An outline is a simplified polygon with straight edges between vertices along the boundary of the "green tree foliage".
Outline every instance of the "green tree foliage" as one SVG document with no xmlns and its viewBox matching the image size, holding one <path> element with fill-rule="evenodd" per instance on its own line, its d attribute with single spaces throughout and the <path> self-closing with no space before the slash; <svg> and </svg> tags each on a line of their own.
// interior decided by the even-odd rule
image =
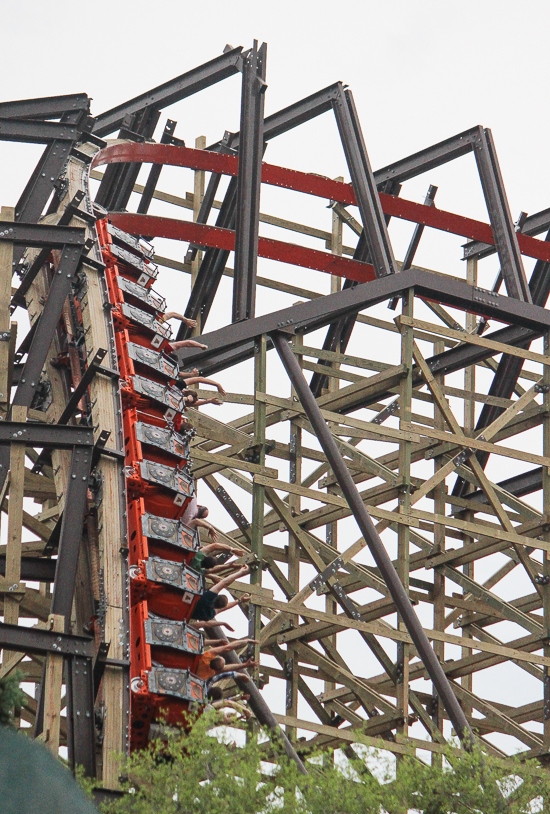
<svg viewBox="0 0 550 814">
<path fill-rule="evenodd" d="M 20 682 L 23 677 L 20 671 L 16 671 L 0 680 L 0 725 L 8 726 L 12 724 L 14 710 L 22 705 L 24 695 L 20 687 Z"/>
<path fill-rule="evenodd" d="M 330 754 L 311 756 L 307 760 L 308 777 L 301 775 L 293 763 L 262 737 L 248 736 L 245 745 L 242 732 L 237 746 L 234 729 L 213 728 L 220 721 L 212 714 L 206 714 L 197 720 L 189 733 L 172 737 L 167 745 L 155 741 L 150 749 L 133 754 L 123 768 L 126 776 L 125 787 L 129 793 L 102 808 L 102 814 L 273 814 L 403 814 L 410 812 L 425 814 L 532 814 L 550 802 L 550 775 L 535 763 L 522 764 L 518 758 L 502 762 L 476 751 L 472 754 L 449 748 L 444 758 L 437 754 L 431 767 L 412 757 L 401 760 L 396 774 L 392 760 L 385 761 L 364 747 L 358 747 L 358 753 L 370 752 L 368 759 L 359 756 L 351 761 L 341 756 L 335 760 Z"/>
</svg>

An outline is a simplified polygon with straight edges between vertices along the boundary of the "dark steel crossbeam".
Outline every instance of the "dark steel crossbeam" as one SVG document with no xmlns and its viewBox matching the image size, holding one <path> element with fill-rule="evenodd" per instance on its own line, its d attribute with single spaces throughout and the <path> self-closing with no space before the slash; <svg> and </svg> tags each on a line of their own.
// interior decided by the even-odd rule
<svg viewBox="0 0 550 814">
<path fill-rule="evenodd" d="M 264 143 L 330 110 L 341 83 L 336 83 L 299 101 L 264 119 L 263 124 L 263 137 Z M 194 319 L 200 314 L 203 328 L 208 316 L 212 302 L 222 276 L 229 253 L 218 249 L 208 249 L 203 260 L 204 268 L 202 265 L 185 313 L 186 317 Z M 210 214 L 221 178 L 220 174 L 212 173 L 209 180 L 197 219 L 197 223 L 206 223 Z M 222 207 L 227 213 L 223 218 L 220 212 L 216 225 L 234 228 L 235 219 L 234 208 L 235 180 L 231 180 Z M 241 133 L 231 133 L 226 131 L 222 140 L 208 147 L 209 151 L 233 154 L 240 144 Z M 191 262 L 195 257 L 199 247 L 190 243 L 185 262 Z M 187 338 L 191 331 L 182 323 L 177 335 L 178 340 Z M 204 285 L 202 278 L 206 281 L 207 294 L 201 291 Z"/>
<path fill-rule="evenodd" d="M 221 369 L 218 361 L 223 358 L 225 367 L 252 354 L 251 343 L 256 336 L 282 329 L 292 333 L 309 333 L 339 318 L 374 305 L 409 288 L 415 288 L 415 294 L 456 307 L 515 324 L 490 334 L 487 338 L 515 344 L 540 335 L 550 327 L 550 312 L 535 305 L 484 290 L 452 277 L 413 268 L 407 271 L 359 285 L 353 289 L 348 289 L 240 323 L 234 324 L 202 336 L 204 343 L 208 345 L 208 350 L 182 349 L 176 352 L 180 364 L 210 369 L 215 365 L 217 370 Z M 434 357 L 434 371 L 441 372 L 462 367 L 496 354 L 487 348 L 465 345 Z"/>
<path fill-rule="evenodd" d="M 69 141 L 65 140 L 55 139 L 48 143 L 15 207 L 15 220 L 28 223 L 37 223 L 51 197 L 57 183 L 77 139 Z M 61 124 L 66 125 L 75 125 L 80 128 L 84 112 L 79 109 L 64 113 L 61 117 Z M 14 247 L 14 262 L 17 266 L 23 252 L 21 247 Z M 85 126 L 89 126 L 90 122 L 86 119 Z M 80 139 L 80 134 L 76 137 Z"/>
<path fill-rule="evenodd" d="M 0 103 L 0 119 L 53 119 L 61 117 L 65 113 L 78 111 L 89 112 L 90 100 L 86 93 L 73 94 L 11 101 Z"/>
<path fill-rule="evenodd" d="M 26 581 L 48 582 L 50 583 L 54 581 L 55 575 L 56 561 L 45 557 L 22 557 L 21 562 L 21 580 Z M 6 555 L 0 555 L 0 575 L 5 576 L 6 559 Z"/>
<path fill-rule="evenodd" d="M 271 335 L 275 347 L 322 448 L 329 464 L 381 574 L 389 590 L 390 594 L 432 682 L 459 737 L 467 748 L 472 748 L 474 736 L 466 717 L 455 696 L 451 684 L 434 652 L 382 541 L 379 536 L 351 475 L 303 374 L 285 335 L 277 332 Z"/>
<path fill-rule="evenodd" d="M 36 248 L 48 247 L 51 249 L 65 246 L 83 246 L 86 240 L 85 230 L 83 228 L 64 225 L 42 224 L 4 221 L 0 221 L 0 240 L 11 241 L 17 245 Z"/>
<path fill-rule="evenodd" d="M 306 122 L 322 114 L 331 110 L 333 101 L 337 96 L 340 83 L 335 83 L 278 111 L 264 119 L 264 137 L 266 141 L 285 133 Z M 231 145 L 236 148 L 240 145 L 240 132 L 231 134 L 232 139 Z M 218 151 L 224 140 L 208 146 L 206 150 Z"/>
<path fill-rule="evenodd" d="M 0 647 L 8 650 L 24 652 L 29 654 L 44 655 L 48 653 L 73 657 L 77 656 L 92 660 L 95 650 L 95 644 L 93 638 L 78 636 L 71 634 L 15 625 L 0 623 Z"/>
<path fill-rule="evenodd" d="M 41 250 L 25 273 L 15 294 L 13 295 L 11 305 L 12 309 L 25 303 L 24 297 L 37 275 L 49 256 L 51 249 L 47 247 Z M 69 224 L 72 218 L 77 212 L 80 204 L 86 195 L 83 190 L 78 190 L 71 201 L 65 208 L 56 226 L 65 226 Z"/>
<path fill-rule="evenodd" d="M 514 496 L 519 498 L 542 489 L 542 467 L 537 467 L 528 471 L 506 479 L 497 483 L 497 486 Z M 479 488 L 474 491 L 468 493 L 467 497 L 469 501 L 484 504 L 488 504 L 488 499 L 484 492 Z M 466 511 L 461 507 L 456 507 L 454 511 Z"/>
<path fill-rule="evenodd" d="M 263 43 L 259 49 L 255 40 L 253 48 L 243 59 L 241 111 L 239 157 L 236 200 L 235 252 L 232 321 L 236 322 L 253 317 L 255 313 L 256 285 L 262 161 L 264 146 L 263 131 L 267 45 Z"/>
<path fill-rule="evenodd" d="M 513 393 L 523 366 L 523 359 L 504 354 L 501 358 L 489 389 L 489 395 L 510 399 Z M 529 284 L 533 304 L 544 307 L 550 295 L 550 264 L 544 261 L 538 260 L 535 265 Z M 476 425 L 477 432 L 488 426 L 502 413 L 504 408 L 494 405 L 484 404 Z M 463 478 L 458 477 L 453 488 L 453 495 L 466 495 L 471 487 Z M 479 452 L 475 454 L 482 467 L 486 466 L 489 456 L 485 453 Z M 534 337 L 526 335 L 523 342 L 516 343 L 520 347 L 528 349 Z M 550 230 L 545 237 L 545 242 L 550 242 Z"/>
<path fill-rule="evenodd" d="M 412 267 L 415 255 L 425 228 L 424 224 L 417 224 L 415 228 L 401 267 L 401 271 L 405 271 Z M 424 206 L 433 206 L 438 187 L 430 184 L 424 200 Z M 397 298 L 393 298 L 388 304 L 388 309 L 395 310 L 398 300 Z M 498 289 L 495 291 L 498 293 Z"/>
<path fill-rule="evenodd" d="M 478 133 L 479 127 L 474 127 L 431 146 L 380 169 L 374 172 L 374 177 L 377 185 L 389 180 L 395 180 L 402 183 L 432 169 L 454 160 L 472 151 Z"/>
<path fill-rule="evenodd" d="M 92 447 L 94 443 L 93 431 L 91 428 L 83 427 L 64 426 L 57 424 L 2 421 L 0 425 L 0 445 L 8 445 L 14 441 L 23 442 L 30 447 L 38 447 L 64 449 L 71 449 L 76 446 L 81 447 Z"/>
<path fill-rule="evenodd" d="M 80 766 L 87 777 L 96 777 L 96 735 L 95 731 L 93 667 L 90 659 L 75 657 L 70 660 L 66 674 L 67 700 L 67 738 L 70 764 L 73 772 Z"/>
<path fill-rule="evenodd" d="M 122 165 L 110 165 L 106 169 L 95 198 L 96 203 L 110 211 L 126 209 L 129 200 L 142 165 L 136 161 Z M 149 106 L 128 115 L 123 119 L 123 126 L 119 133 L 119 137 L 138 141 L 151 140 L 160 117 L 160 110 L 153 106 Z"/>
<path fill-rule="evenodd" d="M 81 248 L 74 246 L 65 246 L 61 254 L 57 269 L 53 276 L 47 299 L 29 349 L 27 359 L 13 400 L 13 404 L 30 407 L 36 388 L 39 384 L 42 370 L 62 312 L 63 305 L 69 293 L 81 259 Z M 58 227 L 66 230 L 72 227 Z"/>
<path fill-rule="evenodd" d="M 531 216 L 527 216 L 518 231 L 522 234 L 532 236 L 542 233 L 550 228 L 550 207 Z M 480 259 L 490 255 L 496 252 L 496 248 L 494 245 L 486 244 L 480 241 L 471 241 L 463 246 L 463 259 L 467 260 L 474 257 Z"/>
<path fill-rule="evenodd" d="M 93 134 L 103 137 L 113 132 L 121 126 L 125 116 L 142 110 L 147 107 L 153 106 L 158 109 L 164 108 L 206 88 L 240 71 L 240 66 L 242 46 L 230 50 L 212 60 L 177 77 L 99 115 L 93 129 Z"/>
<path fill-rule="evenodd" d="M 58 425 L 65 425 L 70 419 L 77 408 L 81 399 L 86 392 L 89 385 L 100 368 L 107 351 L 100 348 L 96 352 L 92 360 L 83 374 L 79 382 L 75 388 L 61 415 L 58 420 Z"/>
<path fill-rule="evenodd" d="M 73 447 L 64 505 L 51 609 L 51 613 L 64 616 L 66 630 L 70 628 L 72 607 L 76 582 L 76 578 L 86 503 L 86 499 L 91 463 L 92 453 L 90 448 Z"/>
<path fill-rule="evenodd" d="M 43 144 L 47 144 L 54 140 L 72 142 L 76 141 L 79 136 L 79 130 L 75 125 L 45 121 L 38 121 L 22 119 L 6 119 L 0 118 L 0 141 L 8 141 Z"/>
</svg>

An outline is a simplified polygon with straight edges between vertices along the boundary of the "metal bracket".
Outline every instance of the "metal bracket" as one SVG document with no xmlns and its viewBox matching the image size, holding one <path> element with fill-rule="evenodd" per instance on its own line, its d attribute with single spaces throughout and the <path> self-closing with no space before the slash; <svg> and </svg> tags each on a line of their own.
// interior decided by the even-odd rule
<svg viewBox="0 0 550 814">
<path fill-rule="evenodd" d="M 345 564 L 341 557 L 338 557 L 323 571 L 316 576 L 309 584 L 311 590 L 315 591 L 331 577 Z"/>
<path fill-rule="evenodd" d="M 250 528 L 250 524 L 226 490 L 220 485 L 216 489 L 216 494 L 224 506 L 227 506 L 229 512 L 241 530 L 244 531 Z"/>
<path fill-rule="evenodd" d="M 453 458 L 453 464 L 457 467 L 461 466 L 474 454 L 474 450 L 470 448 L 465 448 L 458 454 Z"/>
</svg>

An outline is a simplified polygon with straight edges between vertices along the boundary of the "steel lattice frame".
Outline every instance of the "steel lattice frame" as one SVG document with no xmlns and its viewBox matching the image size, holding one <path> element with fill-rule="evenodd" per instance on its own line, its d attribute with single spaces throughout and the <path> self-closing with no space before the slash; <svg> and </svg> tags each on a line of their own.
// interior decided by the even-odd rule
<svg viewBox="0 0 550 814">
<path fill-rule="evenodd" d="M 184 315 L 198 321 L 207 349 L 177 350 L 180 367 L 210 375 L 253 359 L 223 401 L 242 406 L 241 417 L 228 421 L 188 408 L 183 419 L 196 434 L 179 458 L 235 524 L 219 531 L 246 550 L 252 578 L 231 587 L 232 596 L 253 595 L 246 617 L 261 665 L 252 677 L 261 688 L 268 682 L 286 687 L 271 712 L 252 684 L 254 712 L 263 723 L 286 728 L 288 753 L 298 759 L 315 744 L 350 749 L 360 729 L 363 741 L 398 754 L 441 753 L 452 727 L 468 743 L 474 731 L 497 756 L 519 744 L 526 757 L 547 757 L 550 740 L 549 650 L 550 548 L 550 317 L 545 308 L 550 289 L 550 231 L 550 209 L 513 224 L 490 130 L 473 128 L 373 173 L 351 93 L 339 82 L 264 119 L 266 46 L 247 50 L 228 48 L 222 56 L 93 119 L 86 94 L 0 103 L 0 139 L 46 144 L 45 152 L 16 207 L 3 207 L 0 228 L 0 470 L 2 509 L 8 516 L 8 542 L 0 556 L 4 616 L 0 642 L 5 647 L 0 676 L 19 666 L 41 689 L 38 702 L 29 695 L 20 716 L 56 750 L 67 741 L 72 761 L 116 787 L 116 753 L 145 741 L 134 726 L 144 709 L 138 697 L 148 683 L 155 698 L 154 668 L 132 632 L 147 621 L 140 604 L 154 581 L 145 557 L 132 554 L 133 531 L 149 507 L 142 460 L 137 375 L 159 382 L 176 380 L 166 356 L 147 374 L 130 345 L 165 350 L 168 341 L 150 320 L 164 309 L 150 292 L 152 257 L 138 236 L 169 238 L 190 243 L 184 263 L 156 255 L 157 264 L 191 275 L 193 288 Z M 168 120 L 158 144 L 152 140 L 162 109 L 237 72 L 242 72 L 241 129 L 206 149 L 189 149 L 174 136 L 176 122 Z M 271 138 L 333 110 L 352 183 L 294 171 L 262 162 Z M 436 209 L 432 186 L 423 205 L 399 197 L 403 182 L 473 151 L 491 224 Z M 332 205 L 332 231 L 261 214 L 261 183 L 320 197 Z M 413 265 L 425 226 L 465 237 L 466 280 Z M 479 677 L 512 664 L 541 682 L 539 694 L 505 705 Z M 328 296 L 257 274 L 258 256 L 332 275 Z M 223 276 L 233 277 L 232 323 L 208 333 L 205 326 Z M 163 164 L 195 170 L 195 192 L 178 197 L 157 190 Z M 301 298 L 298 304 L 256 318 L 255 302 L 258 285 Z M 259 236 L 261 222 L 323 240 L 330 252 Z M 395 260 L 387 228 L 391 217 L 416 224 L 404 261 Z M 391 334 L 385 361 L 346 353 L 354 329 L 380 344 Z M 501 270 L 491 291 L 478 287 L 478 262 L 496 251 Z M 18 347 L 9 311 L 18 305 L 27 307 L 32 328 Z M 281 359 L 290 384 L 285 395 L 266 386 L 273 358 Z M 171 218 L 147 214 L 155 198 L 179 207 Z M 138 329 L 128 309 L 142 296 L 148 316 Z M 382 319 L 368 310 L 385 301 L 401 313 Z M 492 460 L 505 458 L 506 480 L 491 480 Z M 44 505 L 36 517 L 23 510 L 24 496 Z M 322 348 L 307 342 L 306 335 L 327 328 Z M 141 165 L 152 165 L 145 185 L 136 184 Z M 528 281 L 521 255 L 537 259 Z M 355 518 L 361 537 L 350 541 L 349 517 Z M 223 200 L 215 200 L 223 175 L 230 178 Z M 162 410 L 150 424 L 170 431 Z M 529 431 L 540 427 L 542 441 L 536 449 Z M 23 618 L 39 619 L 38 629 L 17 624 Z M 133 193 L 140 194 L 136 213 L 127 211 Z M 344 245 L 344 228 L 355 237 L 355 246 Z M 38 539 L 22 543 L 23 525 Z M 504 580 L 517 575 L 514 598 Z M 309 741 L 297 740 L 298 729 L 313 733 Z M 101 182 L 92 202 L 89 179 Z M 18 272 L 19 286 L 12 292 L 12 271 Z M 181 208 L 192 210 L 193 220 L 181 218 Z M 347 209 L 351 204 L 359 208 L 360 222 Z M 104 139 L 120 129 L 114 144 Z"/>
</svg>

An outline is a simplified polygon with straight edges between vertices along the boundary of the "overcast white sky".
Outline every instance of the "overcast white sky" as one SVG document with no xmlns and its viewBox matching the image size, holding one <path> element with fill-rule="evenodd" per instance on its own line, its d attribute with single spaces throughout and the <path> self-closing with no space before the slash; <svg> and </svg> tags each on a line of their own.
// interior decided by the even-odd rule
<svg viewBox="0 0 550 814">
<path fill-rule="evenodd" d="M 161 3 L 119 0 L 108 3 L 22 0 L 2 6 L 2 74 L 0 98 L 5 100 L 80 92 L 93 96 L 92 111 L 94 115 L 219 55 L 227 43 L 249 47 L 254 39 L 268 42 L 266 115 L 340 79 L 352 87 L 372 165 L 375 169 L 479 123 L 492 129 L 514 218 L 521 209 L 531 214 L 550 205 L 548 142 L 548 3 L 543 0 L 465 0 L 461 3 L 430 0 L 307 2 L 281 0 L 271 3 L 211 0 L 203 4 L 165 0 Z M 334 177 L 348 174 L 332 115 L 327 115 L 271 142 L 265 157 L 270 162 Z M 204 133 L 209 144 L 239 126 L 240 77 L 236 76 L 166 111 L 179 122 L 176 133 L 192 147 L 195 137 Z M 472 155 L 406 184 L 403 196 L 422 201 L 429 183 L 438 184 L 437 206 L 487 221 Z M 0 142 L 0 205 L 14 205 L 43 148 Z M 262 210 L 330 230 L 330 216 L 323 203 L 273 189 L 262 191 Z M 426 232 L 416 262 L 463 276 L 459 238 Z M 192 188 L 191 172 L 164 170 L 159 187 L 181 195 Z M 189 282 L 175 273 L 159 286 L 174 308 L 182 305 Z M 279 274 L 295 283 L 328 291 L 328 280 L 304 270 L 289 272 L 277 266 Z M 394 223 L 391 231 L 397 257 L 402 258 L 412 226 Z M 259 310 L 270 310 L 289 301 L 271 294 L 260 297 Z M 369 354 L 387 359 L 386 348 L 369 348 Z M 259 273 L 275 274 L 275 265 L 263 262 Z M 214 312 L 212 325 L 224 322 L 223 311 Z M 184 247 L 172 247 L 172 257 L 182 259 Z M 490 286 L 492 272 L 487 271 L 481 282 Z M 523 671 L 517 678 L 532 685 Z"/>
</svg>

